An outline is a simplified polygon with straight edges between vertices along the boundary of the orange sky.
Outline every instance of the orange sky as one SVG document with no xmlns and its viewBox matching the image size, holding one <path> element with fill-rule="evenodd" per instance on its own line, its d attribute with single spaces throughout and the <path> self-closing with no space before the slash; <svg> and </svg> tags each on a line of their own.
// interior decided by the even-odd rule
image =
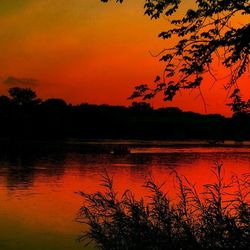
<svg viewBox="0 0 250 250">
<path fill-rule="evenodd" d="M 154 21 L 143 15 L 143 6 L 144 0 L 128 0 L 122 5 L 112 3 L 104 4 L 97 0 L 1 0 L 0 5 L 0 48 L 1 52 L 0 65 L 0 82 L 11 76 L 19 79 L 28 78 L 38 79 L 39 83 L 33 87 L 41 98 L 56 97 L 63 98 L 72 103 L 80 103 L 84 102 L 130 105 L 126 99 L 131 93 L 136 84 L 152 82 L 156 75 L 161 73 L 164 65 L 159 63 L 157 58 L 150 57 L 149 50 L 155 53 L 169 45 L 170 41 L 164 42 L 157 37 L 158 33 L 168 26 L 166 20 Z M 218 83 L 211 89 L 211 79 L 207 79 L 203 89 L 207 104 L 208 114 L 217 112 L 228 115 L 230 114 L 229 108 L 225 105 L 228 101 L 226 98 L 227 94 L 223 89 L 222 83 Z M 162 106 L 177 106 L 185 110 L 189 110 L 205 113 L 201 99 L 197 96 L 198 92 L 194 91 L 179 94 L 173 103 L 163 103 L 156 99 L 151 102 L 155 107 Z M 240 82 L 246 94 L 250 92 L 246 85 L 249 80 L 249 75 Z M 0 89 L 2 93 L 6 93 L 6 89 L 14 85 L 2 83 Z"/>
</svg>

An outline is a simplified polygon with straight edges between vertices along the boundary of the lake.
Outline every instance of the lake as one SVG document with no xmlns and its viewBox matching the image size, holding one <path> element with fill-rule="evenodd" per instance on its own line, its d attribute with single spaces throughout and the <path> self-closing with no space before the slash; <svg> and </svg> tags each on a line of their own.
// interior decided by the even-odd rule
<svg viewBox="0 0 250 250">
<path fill-rule="evenodd" d="M 30 153 L 1 156 L 0 161 L 0 250 L 68 250 L 93 249 L 92 245 L 86 247 L 76 239 L 86 228 L 75 221 L 76 215 L 82 203 L 82 199 L 76 192 L 80 191 L 93 192 L 103 188 L 99 187 L 101 176 L 105 169 L 114 178 L 115 188 L 121 192 L 128 188 L 134 191 L 137 197 L 144 194 L 145 190 L 142 186 L 146 179 L 151 175 L 159 185 L 166 180 L 165 188 L 174 197 L 174 179 L 170 172 L 176 170 L 197 185 L 198 190 L 202 190 L 202 184 L 215 180 L 211 171 L 216 162 L 223 163 L 227 178 L 233 173 L 243 173 L 250 172 L 250 147 L 246 146 L 242 147 L 225 146 L 215 147 L 206 147 L 198 145 L 181 145 L 168 147 L 155 143 L 150 146 L 131 145 L 131 154 L 127 155 L 69 153 Z"/>
</svg>

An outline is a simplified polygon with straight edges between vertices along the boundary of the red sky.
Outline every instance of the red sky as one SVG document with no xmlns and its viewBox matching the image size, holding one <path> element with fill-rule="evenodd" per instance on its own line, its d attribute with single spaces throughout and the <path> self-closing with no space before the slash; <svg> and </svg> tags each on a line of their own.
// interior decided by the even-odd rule
<svg viewBox="0 0 250 250">
<path fill-rule="evenodd" d="M 131 93 L 135 85 L 152 82 L 157 74 L 161 73 L 164 65 L 159 63 L 157 58 L 152 57 L 149 52 L 157 53 L 163 48 L 169 46 L 169 41 L 163 41 L 157 37 L 158 33 L 168 27 L 166 20 L 154 21 L 143 15 L 143 6 L 144 0 L 128 0 L 122 5 L 113 3 L 109 4 L 100 3 L 100 0 L 11 0 L 2 0 L 0 4 L 0 48 L 1 52 L 0 65 L 0 82 L 11 76 L 19 79 L 28 78 L 38 79 L 39 83 L 33 87 L 41 98 L 58 97 L 62 98 L 72 103 L 80 103 L 84 102 L 126 105 L 131 104 L 126 99 Z M 203 90 L 207 106 L 208 113 L 221 113 L 230 116 L 230 111 L 226 104 L 229 100 L 225 100 L 228 95 L 219 81 L 212 89 L 212 79 L 206 79 Z M 151 102 L 155 107 L 164 106 L 177 106 L 185 110 L 205 113 L 202 101 L 197 91 L 180 93 L 172 103 L 164 103 L 157 99 Z M 250 92 L 247 83 L 249 79 L 249 75 L 239 82 L 246 95 Z M 0 89 L 2 93 L 6 93 L 11 84 L 2 83 Z"/>
</svg>

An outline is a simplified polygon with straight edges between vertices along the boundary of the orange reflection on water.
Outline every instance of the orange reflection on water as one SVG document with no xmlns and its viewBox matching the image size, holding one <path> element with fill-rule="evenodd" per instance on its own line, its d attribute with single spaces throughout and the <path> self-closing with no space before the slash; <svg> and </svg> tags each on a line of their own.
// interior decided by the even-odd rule
<svg viewBox="0 0 250 250">
<path fill-rule="evenodd" d="M 1 162 L 0 181 L 0 215 L 1 221 L 9 231 L 5 236 L 0 236 L 0 240 L 16 242 L 19 236 L 11 234 L 14 229 L 21 232 L 27 232 L 26 239 L 21 240 L 26 248 L 30 248 L 30 244 L 42 244 L 45 235 L 49 235 L 48 245 L 47 249 L 56 249 L 61 241 L 60 249 L 81 249 L 81 245 L 76 242 L 77 237 L 85 227 L 75 222 L 76 215 L 82 203 L 82 198 L 75 192 L 82 191 L 90 193 L 104 189 L 100 185 L 101 175 L 105 169 L 114 180 L 114 187 L 120 194 L 128 188 L 132 190 L 138 198 L 148 194 L 143 185 L 150 175 L 159 184 L 166 182 L 164 190 L 169 191 L 169 195 L 175 199 L 176 195 L 174 176 L 170 174 L 174 169 L 181 175 L 186 176 L 191 182 L 196 184 L 198 190 L 202 192 L 202 185 L 215 180 L 212 170 L 216 161 L 224 163 L 224 169 L 227 181 L 232 173 L 245 173 L 250 171 L 250 149 L 238 150 L 231 148 L 218 149 L 193 147 L 179 148 L 164 149 L 166 152 L 156 153 L 161 149 L 153 148 L 151 153 L 138 153 L 125 156 L 103 155 L 85 155 L 69 154 L 57 163 L 52 156 L 44 159 L 37 159 L 31 163 L 26 162 L 12 163 L 5 160 Z M 8 250 L 12 248 L 5 247 Z"/>
</svg>

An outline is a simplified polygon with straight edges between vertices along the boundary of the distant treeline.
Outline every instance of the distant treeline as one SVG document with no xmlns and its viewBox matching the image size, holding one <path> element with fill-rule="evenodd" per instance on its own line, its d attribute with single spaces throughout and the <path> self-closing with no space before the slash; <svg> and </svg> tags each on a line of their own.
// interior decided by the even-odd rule
<svg viewBox="0 0 250 250">
<path fill-rule="evenodd" d="M 66 138 L 99 139 L 103 138 L 116 139 L 206 139 L 222 140 L 229 139 L 241 141 L 242 140 L 250 139 L 250 120 L 248 116 L 235 116 L 231 118 L 226 118 L 222 115 L 216 114 L 203 115 L 191 112 L 184 112 L 175 107 L 154 109 L 148 104 L 143 102 L 138 103 L 134 102 L 130 107 L 117 106 L 84 104 L 76 105 L 67 104 L 64 100 L 53 98 L 45 100 L 38 99 L 35 92 L 30 89 L 16 88 L 9 89 L 9 96 L 0 96 L 0 138 L 18 138 L 25 139 L 48 138 Z"/>
</svg>

